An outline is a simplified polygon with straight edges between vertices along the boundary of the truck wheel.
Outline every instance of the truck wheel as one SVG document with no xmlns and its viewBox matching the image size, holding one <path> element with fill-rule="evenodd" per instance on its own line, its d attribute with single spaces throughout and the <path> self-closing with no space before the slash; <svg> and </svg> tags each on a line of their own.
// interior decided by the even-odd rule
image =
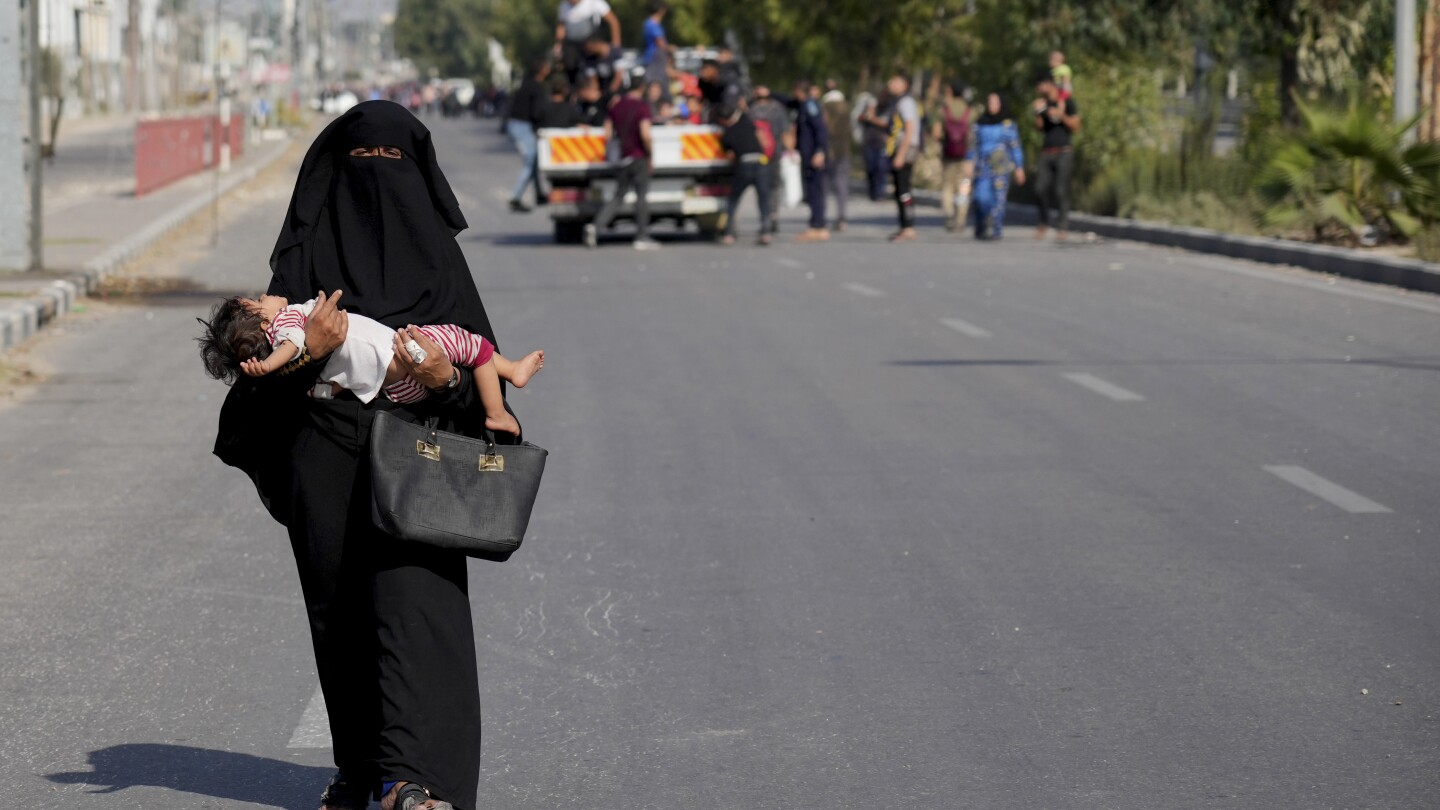
<svg viewBox="0 0 1440 810">
<path fill-rule="evenodd" d="M 584 223 L 575 221 L 555 221 L 554 226 L 554 239 L 557 244 L 580 244 L 583 239 L 583 233 Z"/>
</svg>

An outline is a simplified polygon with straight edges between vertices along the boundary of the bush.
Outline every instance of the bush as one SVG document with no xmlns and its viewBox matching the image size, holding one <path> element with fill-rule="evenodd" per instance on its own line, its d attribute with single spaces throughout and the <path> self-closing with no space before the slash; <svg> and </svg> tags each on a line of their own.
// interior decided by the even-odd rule
<svg viewBox="0 0 1440 810">
<path fill-rule="evenodd" d="M 1420 116 L 1395 124 L 1355 92 L 1344 109 L 1314 108 L 1297 99 L 1304 126 L 1280 141 L 1254 186 L 1265 203 L 1264 223 L 1272 227 L 1307 232 L 1316 240 L 1367 243 L 1411 237 L 1440 219 L 1440 144 L 1423 142 L 1406 145 L 1406 133 L 1418 123 Z"/>
</svg>

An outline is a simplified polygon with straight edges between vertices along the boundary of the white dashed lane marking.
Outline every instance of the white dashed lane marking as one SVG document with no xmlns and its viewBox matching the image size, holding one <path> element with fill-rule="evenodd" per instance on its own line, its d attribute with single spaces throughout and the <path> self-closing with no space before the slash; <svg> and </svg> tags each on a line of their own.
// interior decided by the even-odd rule
<svg viewBox="0 0 1440 810">
<path fill-rule="evenodd" d="M 941 323 L 953 330 L 967 336 L 975 338 L 989 338 L 993 336 L 989 331 L 963 320 L 956 318 L 942 318 Z"/>
<path fill-rule="evenodd" d="M 1063 377 L 1094 392 L 1117 402 L 1137 402 L 1146 401 L 1144 396 L 1114 384 L 1088 373 L 1065 373 Z"/>
<path fill-rule="evenodd" d="M 861 296 L 874 298 L 883 297 L 885 293 L 873 287 L 859 283 L 844 283 L 844 288 Z"/>
<path fill-rule="evenodd" d="M 287 746 L 292 749 L 325 748 L 332 748 L 332 740 L 328 720 L 328 715 L 322 691 L 318 685 L 299 722 Z"/>
<path fill-rule="evenodd" d="M 775 263 L 785 267 L 796 269 L 803 268 L 804 264 L 797 260 L 785 257 L 778 257 L 774 259 Z"/>
<path fill-rule="evenodd" d="M 1391 509 L 1326 479 L 1300 466 L 1277 465 L 1264 467 L 1265 470 L 1287 482 L 1350 513 L 1362 514 L 1369 513 L 1391 513 Z"/>
</svg>

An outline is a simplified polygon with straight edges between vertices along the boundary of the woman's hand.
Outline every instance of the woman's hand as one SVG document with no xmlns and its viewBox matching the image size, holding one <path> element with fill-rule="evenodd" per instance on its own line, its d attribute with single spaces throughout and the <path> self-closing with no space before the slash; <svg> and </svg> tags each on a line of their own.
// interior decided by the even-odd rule
<svg viewBox="0 0 1440 810">
<path fill-rule="evenodd" d="M 397 330 L 394 340 L 395 359 L 403 370 L 422 385 L 432 389 L 439 389 L 445 387 L 453 377 L 454 367 L 441 347 L 422 332 L 413 326 Z M 415 363 L 405 348 L 405 342 L 413 340 L 425 351 L 426 359 L 421 363 Z"/>
<path fill-rule="evenodd" d="M 305 330 L 305 341 L 312 358 L 318 359 L 328 356 L 343 343 L 348 333 L 348 315 L 336 306 L 342 295 L 342 291 L 337 291 L 327 298 L 326 293 L 321 291 L 316 300 L 316 304 L 306 323 Z"/>
<path fill-rule="evenodd" d="M 1017 186 L 1023 186 L 1026 181 L 1026 176 L 1023 168 L 1016 169 L 1014 174 L 1015 180 Z"/>
</svg>

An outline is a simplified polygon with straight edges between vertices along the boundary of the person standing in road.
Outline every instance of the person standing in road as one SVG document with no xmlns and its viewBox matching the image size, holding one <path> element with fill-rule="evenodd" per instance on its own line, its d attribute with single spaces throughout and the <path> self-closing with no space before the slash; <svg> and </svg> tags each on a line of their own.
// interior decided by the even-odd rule
<svg viewBox="0 0 1440 810">
<path fill-rule="evenodd" d="M 851 164 L 852 143 L 851 130 L 851 106 L 840 89 L 836 80 L 831 79 L 826 82 L 827 89 L 821 100 L 829 141 L 829 153 L 826 166 L 826 184 L 830 194 L 835 197 L 837 210 L 836 231 L 844 232 L 847 225 L 847 209 Z"/>
<path fill-rule="evenodd" d="M 1073 135 L 1080 130 L 1081 120 L 1074 98 L 1062 97 L 1062 90 L 1053 76 L 1046 74 L 1037 83 L 1037 97 L 1033 104 L 1035 127 L 1043 133 L 1041 153 L 1036 173 L 1036 195 L 1040 222 L 1036 234 L 1036 239 L 1043 239 L 1052 223 L 1056 230 L 1056 239 L 1063 240 L 1067 237 L 1070 200 L 1070 185 L 1073 168 Z M 1052 216 L 1052 208 L 1058 212 L 1058 216 Z"/>
<path fill-rule="evenodd" d="M 946 231 L 954 232 L 966 221 L 973 174 L 973 164 L 967 157 L 972 149 L 972 113 L 965 97 L 966 88 L 958 81 L 945 88 L 940 120 L 935 125 L 934 137 L 942 146 L 942 164 L 941 199 Z"/>
<path fill-rule="evenodd" d="M 887 90 L 893 101 L 889 122 L 890 139 L 887 144 L 887 152 L 898 212 L 899 228 L 888 238 L 892 242 L 911 241 L 916 238 L 914 223 L 913 176 L 914 166 L 919 158 L 921 138 L 921 121 L 918 104 L 909 93 L 909 77 L 898 71 L 888 80 Z"/>
<path fill-rule="evenodd" d="M 724 111 L 721 144 L 734 162 L 724 235 L 721 240 L 724 245 L 733 245 L 735 241 L 736 220 L 740 201 L 746 189 L 753 186 L 756 192 L 761 221 L 758 244 L 763 246 L 771 244 L 769 232 L 769 178 L 766 171 L 767 159 L 754 122 L 745 111 L 737 106 Z"/>
<path fill-rule="evenodd" d="M 1023 185 L 1025 181 L 1024 157 L 1017 128 L 998 93 L 990 93 L 986 99 L 984 113 L 976 120 L 969 161 L 975 168 L 973 208 L 976 240 L 1001 239 L 1010 180 L 1013 175 L 1016 184 Z"/>
<path fill-rule="evenodd" d="M 651 170 L 652 144 L 652 120 L 649 106 L 644 99 L 644 66 L 632 67 L 630 86 L 626 93 L 611 106 L 605 128 L 605 140 L 615 139 L 619 145 L 621 161 L 616 170 L 617 187 L 612 198 L 606 202 L 594 221 L 584 226 L 584 242 L 593 249 L 598 246 L 598 231 L 608 228 L 616 216 L 626 194 L 633 189 L 636 197 L 635 214 L 637 234 L 632 246 L 638 250 L 657 250 L 661 245 L 649 236 L 648 194 Z"/>
<path fill-rule="evenodd" d="M 606 0 L 560 0 L 557 15 L 554 51 L 556 57 L 560 59 L 568 80 L 573 84 L 577 82 L 586 58 L 585 43 L 600 37 L 602 26 L 609 26 L 611 49 L 618 53 L 622 46 L 621 28 L 618 18 Z"/>
<path fill-rule="evenodd" d="M 757 131 L 768 158 L 763 173 L 767 175 L 768 195 L 767 209 L 769 213 L 768 234 L 778 233 L 778 216 L 780 208 L 780 195 L 783 187 L 780 156 L 786 148 L 793 148 L 793 127 L 790 110 L 772 95 L 768 87 L 762 85 L 754 88 L 754 99 L 750 109 L 750 114 L 756 125 Z"/>
<path fill-rule="evenodd" d="M 431 392 L 422 402 L 402 406 L 382 396 L 366 404 L 348 392 L 332 398 L 307 397 L 332 353 L 346 341 L 350 322 L 339 304 L 397 330 L 413 324 L 450 323 L 497 340 L 455 235 L 468 225 L 438 163 L 429 131 L 407 109 L 390 101 L 366 101 L 329 123 L 306 155 L 271 259 L 270 295 L 318 302 L 304 327 L 306 349 L 279 373 L 233 384 L 220 411 L 215 455 L 249 475 L 270 515 L 286 526 L 297 565 L 338 770 L 321 798 L 321 810 L 363 810 L 376 795 L 383 810 L 475 810 L 480 772 L 481 720 L 475 640 L 464 553 L 387 536 L 373 521 L 367 437 L 380 410 L 405 421 L 474 436 L 486 416 L 472 370 L 451 363 L 444 350 L 422 333 L 413 335 L 429 357 L 417 364 L 403 351 L 396 356 L 409 375 Z M 276 804 L 299 807 L 304 800 L 292 796 Z"/>
<path fill-rule="evenodd" d="M 528 186 L 534 183 L 537 205 L 545 202 L 537 168 L 538 144 L 535 127 L 546 101 L 545 83 L 551 71 L 551 61 L 547 58 L 540 58 L 532 62 L 529 72 L 511 99 L 505 127 L 521 156 L 522 166 L 509 205 L 510 211 L 518 213 L 528 213 L 532 210 L 524 204 L 523 197 Z"/>
<path fill-rule="evenodd" d="M 792 103 L 796 111 L 796 142 L 801 161 L 804 198 L 810 209 L 810 216 L 807 230 L 797 237 L 799 241 L 824 241 L 829 239 L 829 232 L 826 227 L 824 179 L 829 143 L 828 133 L 820 104 L 811 95 L 812 82 L 802 81 L 796 84 Z"/>
<path fill-rule="evenodd" d="M 889 137 L 888 125 L 890 100 L 883 90 L 879 96 L 870 96 L 867 102 L 861 107 L 857 120 L 861 128 L 861 143 L 869 197 L 873 203 L 884 199 L 889 171 L 886 160 L 886 147 Z"/>
</svg>

